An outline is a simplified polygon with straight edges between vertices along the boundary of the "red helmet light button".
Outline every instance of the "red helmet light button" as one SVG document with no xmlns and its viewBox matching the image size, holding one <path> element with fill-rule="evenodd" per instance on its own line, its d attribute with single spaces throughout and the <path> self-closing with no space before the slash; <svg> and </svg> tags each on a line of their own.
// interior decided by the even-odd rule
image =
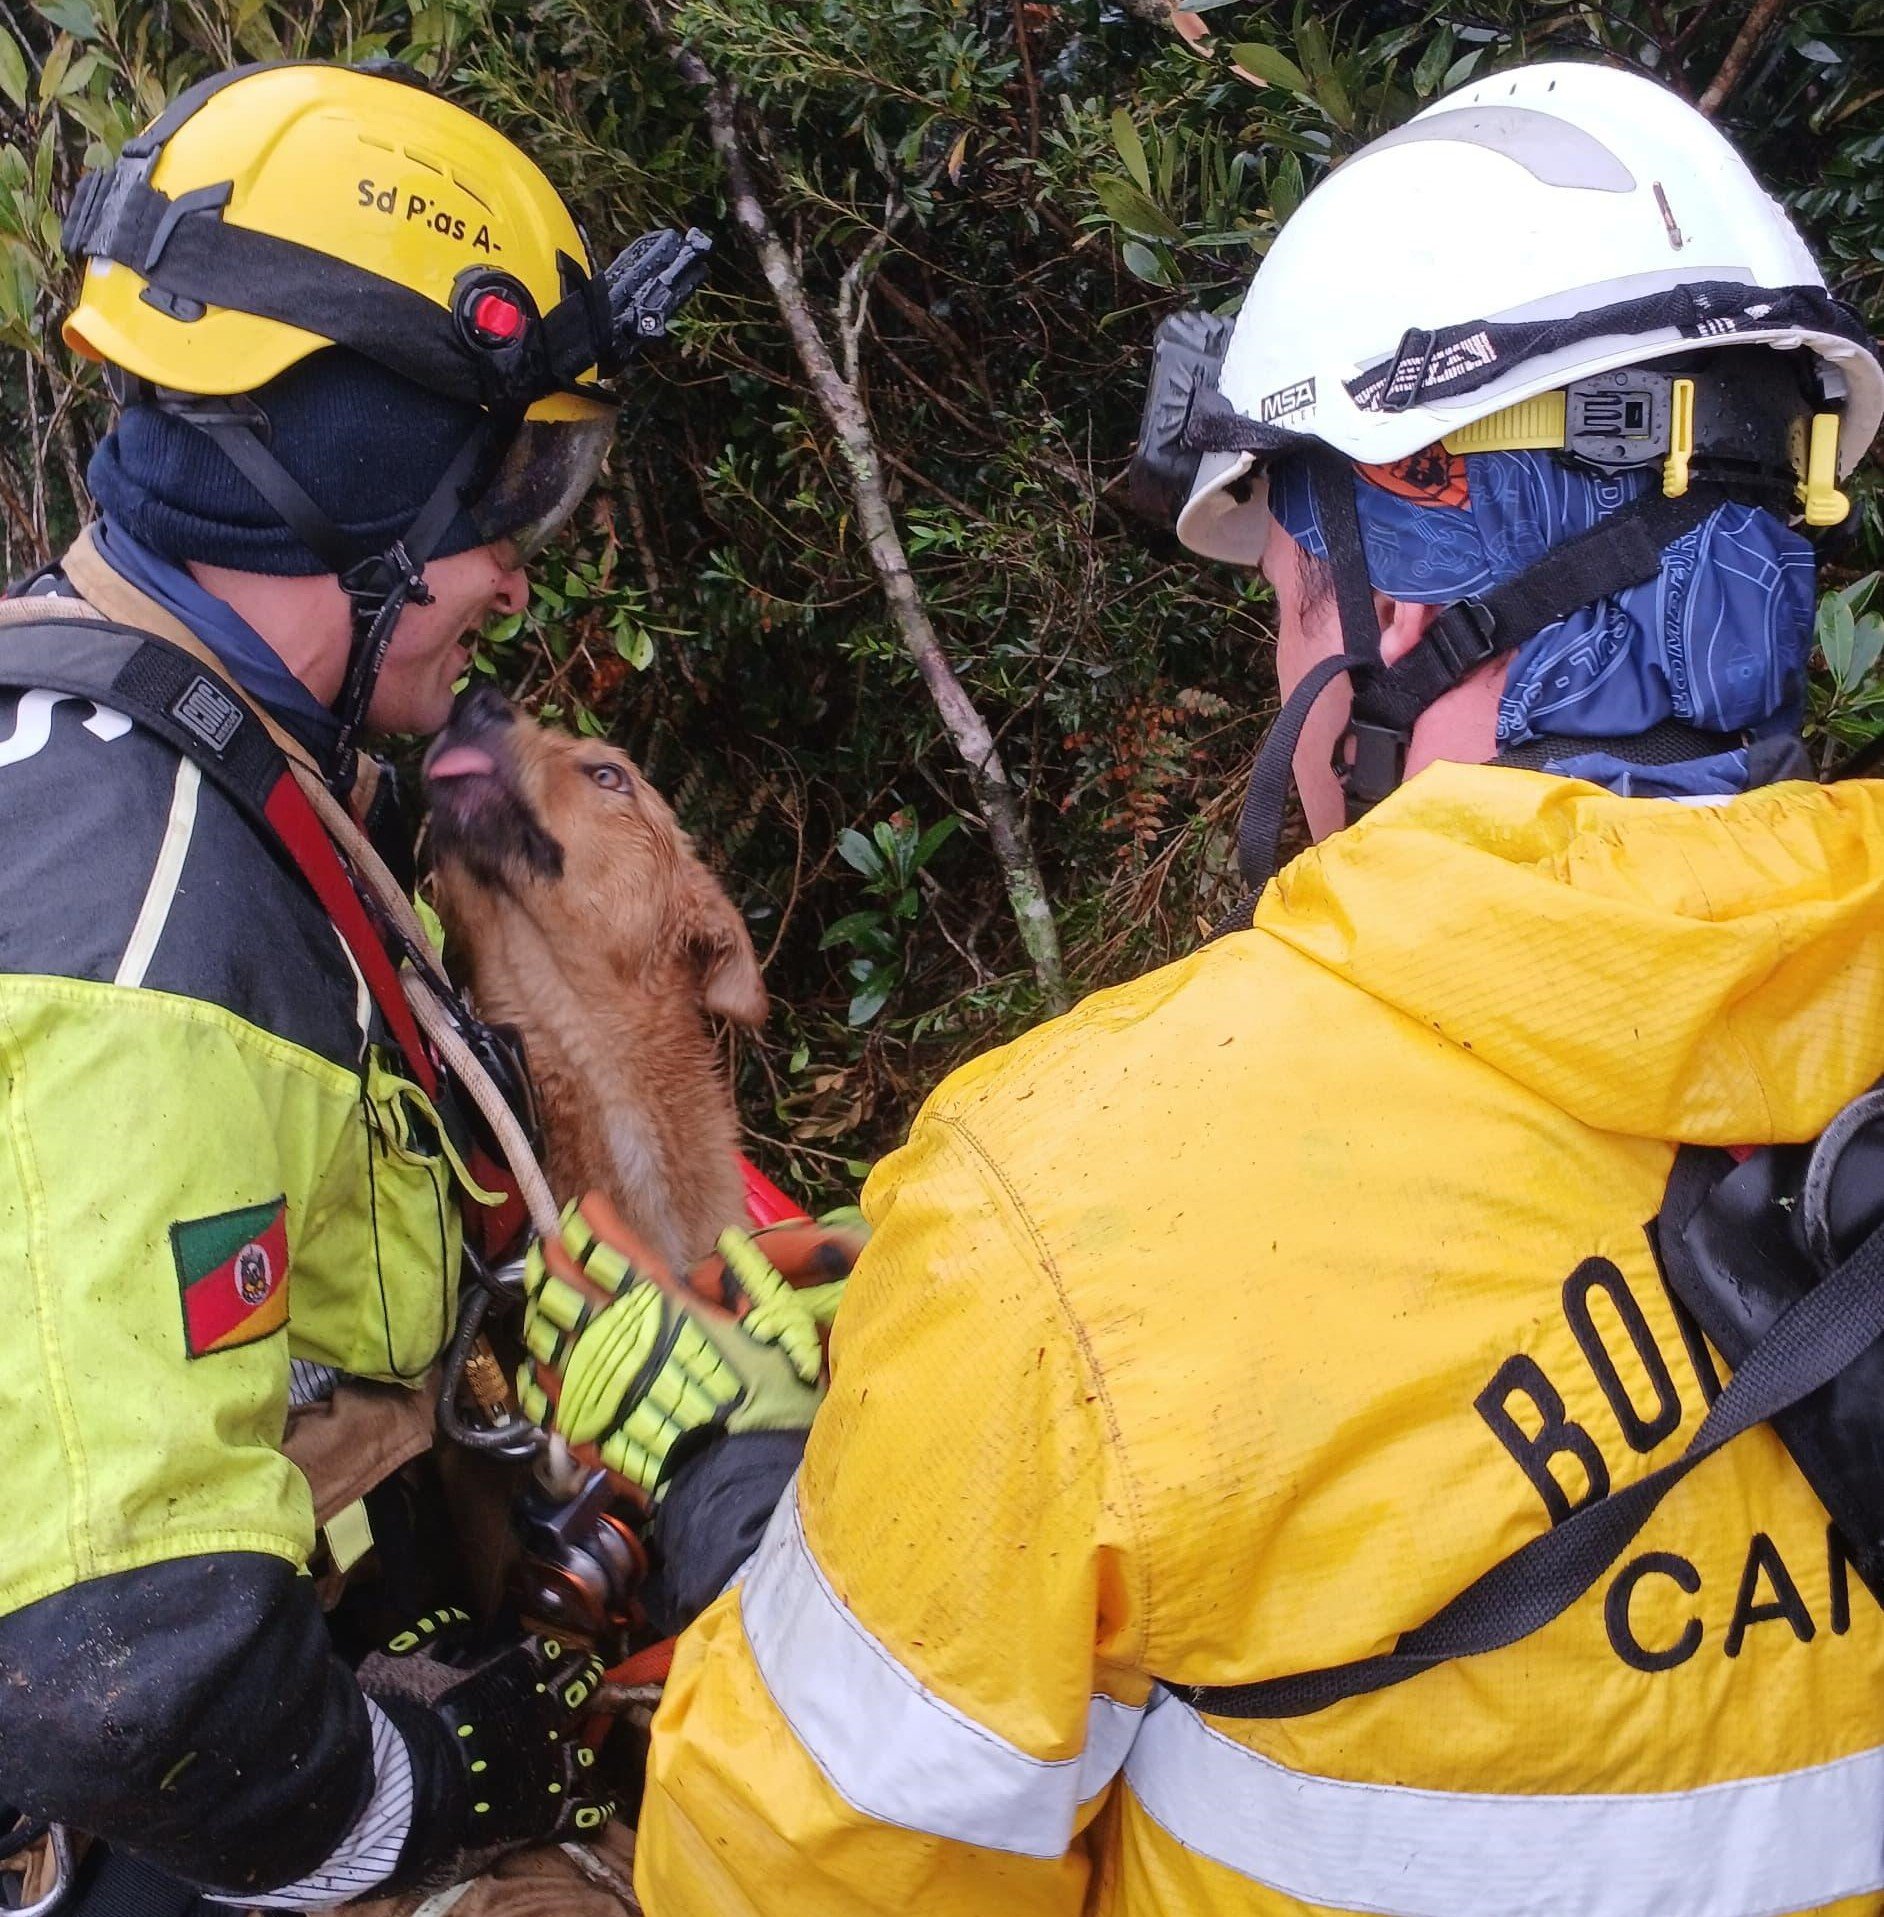
<svg viewBox="0 0 1884 1917">
<path fill-rule="evenodd" d="M 470 315 L 471 325 L 490 342 L 507 343 L 516 340 L 523 334 L 527 323 L 526 315 L 519 305 L 496 291 L 487 291 L 475 300 Z"/>
</svg>

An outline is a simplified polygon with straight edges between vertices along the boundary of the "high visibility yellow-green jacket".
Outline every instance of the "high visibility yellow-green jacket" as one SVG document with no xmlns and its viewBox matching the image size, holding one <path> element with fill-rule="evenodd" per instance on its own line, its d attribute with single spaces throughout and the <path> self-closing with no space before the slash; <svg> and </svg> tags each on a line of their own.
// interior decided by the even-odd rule
<svg viewBox="0 0 1884 1917">
<path fill-rule="evenodd" d="M 1743 1435 L 1676 1487 L 1613 1571 L 1554 1623 L 1520 1643 L 1304 1717 L 1207 1719 L 1159 1687 L 1278 1678 L 1381 1652 L 1604 1481 L 1619 1488 L 1680 1454 L 1719 1362 L 1670 1301 L 1648 1239 L 1679 1141 L 1736 1146 L 1808 1139 L 1884 1069 L 1884 785 L 1776 786 L 1719 805 L 1633 800 L 1539 773 L 1439 765 L 1279 877 L 1248 931 L 1109 993 L 948 1080 L 866 1194 L 876 1231 L 839 1320 L 833 1382 L 798 1480 L 740 1578 L 683 1639 L 656 1728 L 637 1875 L 649 1917 L 1246 1917 L 1323 1909 L 1415 1917 L 1725 1917 L 1884 1910 L 1884 1613 L 1829 1542 L 1826 1515 L 1768 1427 Z"/>
<path fill-rule="evenodd" d="M 0 1577 L 0 1802 L 60 1820 L 203 1886 L 240 1893 L 306 1877 L 353 1842 L 334 1897 L 388 1874 L 412 1819 L 410 1765 L 332 1648 L 306 1567 L 317 1540 L 309 1482 L 281 1448 L 293 1388 L 323 1396 L 335 1372 L 416 1393 L 455 1323 L 460 1227 L 451 1157 L 337 930 L 285 854 L 189 759 L 114 707 L 0 680 L 0 1275 L 0 1441 L 11 1475 Z M 164 632 L 167 615 L 90 560 L 94 590 L 128 623 Z"/>
</svg>

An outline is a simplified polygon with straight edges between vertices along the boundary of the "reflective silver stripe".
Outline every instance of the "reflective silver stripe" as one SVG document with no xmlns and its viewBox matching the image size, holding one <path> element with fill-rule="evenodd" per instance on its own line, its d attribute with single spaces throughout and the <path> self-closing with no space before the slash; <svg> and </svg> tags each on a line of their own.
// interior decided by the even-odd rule
<svg viewBox="0 0 1884 1917">
<path fill-rule="evenodd" d="M 1811 1909 L 1884 1887 L 1884 1749 L 1806 1769 L 1665 1794 L 1531 1795 L 1429 1791 L 1332 1779 L 1295 1772 L 1222 1736 L 1186 1706 L 1160 1693 L 1144 1718 L 1124 1770 L 1129 1788 L 1143 1809 L 1182 1846 L 1304 1903 L 1389 1917 L 1760 1917 Z"/>
<path fill-rule="evenodd" d="M 201 776 L 194 761 L 180 758 L 166 825 L 148 887 L 113 982 L 120 986 L 140 987 L 165 927 L 193 835 Z"/>
<path fill-rule="evenodd" d="M 841 1797 L 867 1818 L 975 1845 L 1029 1856 L 1058 1857 L 1070 1842 L 1077 1809 L 1111 1782 L 1132 1743 L 1143 1711 L 1097 1695 L 1091 1700 L 1085 1745 L 1079 1757 L 1051 1761 L 1032 1756 L 925 1689 L 860 1623 L 833 1590 L 809 1551 L 799 1520 L 795 1481 L 783 1495 L 739 1588 L 742 1620 L 761 1678 L 797 1738 Z"/>
</svg>

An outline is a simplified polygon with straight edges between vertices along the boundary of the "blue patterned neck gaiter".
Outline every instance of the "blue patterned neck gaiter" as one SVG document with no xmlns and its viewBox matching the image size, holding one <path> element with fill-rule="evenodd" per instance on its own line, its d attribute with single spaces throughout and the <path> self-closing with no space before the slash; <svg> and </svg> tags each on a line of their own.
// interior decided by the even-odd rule
<svg viewBox="0 0 1884 1917">
<path fill-rule="evenodd" d="M 1737 503 L 1724 505 L 1666 549 L 1659 577 L 1590 604 L 1535 635 L 1513 654 L 1496 728 L 1501 751 L 1533 741 L 1633 737 L 1671 719 L 1701 730 L 1779 737 L 1798 732 L 1813 625 L 1816 571 L 1809 543 L 1763 509 Z M 1610 477 L 1568 466 L 1547 452 L 1452 454 L 1434 446 L 1390 466 L 1359 467 L 1359 514 L 1369 571 L 1377 591 L 1403 602 L 1445 604 L 1480 593 L 1516 574 L 1661 482 L 1653 468 Z M 1743 791 L 1749 779 L 1745 748 L 1672 765 L 1643 767 L 1599 751 L 1549 759 L 1547 769 L 1637 796 L 1687 796 Z M 1269 505 L 1279 525 L 1316 557 L 1327 558 L 1307 471 L 1300 460 L 1283 459 L 1269 473 Z"/>
</svg>

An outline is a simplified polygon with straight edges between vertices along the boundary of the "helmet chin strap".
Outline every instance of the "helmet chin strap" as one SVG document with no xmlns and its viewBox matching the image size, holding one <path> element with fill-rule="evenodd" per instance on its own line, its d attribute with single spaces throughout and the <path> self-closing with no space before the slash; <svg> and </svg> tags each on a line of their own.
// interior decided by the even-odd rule
<svg viewBox="0 0 1884 1917">
<path fill-rule="evenodd" d="M 1423 712 L 1478 670 L 1582 606 L 1658 576 L 1665 548 L 1705 521 L 1731 495 L 1717 486 L 1697 484 L 1679 498 L 1650 494 L 1549 551 L 1528 568 L 1479 596 L 1442 607 L 1417 643 L 1390 665 L 1381 657 L 1381 630 L 1361 531 L 1355 488 L 1361 481 L 1350 461 L 1330 447 L 1315 445 L 1296 455 L 1308 461 L 1315 505 L 1333 576 L 1344 652 L 1318 662 L 1289 695 L 1255 758 L 1239 824 L 1238 858 L 1248 895 L 1217 928 L 1220 933 L 1249 925 L 1257 896 L 1276 871 L 1293 759 L 1315 700 L 1339 676 L 1351 677 L 1353 710 L 1332 759 L 1352 823 L 1401 784 L 1414 727 Z"/>
<path fill-rule="evenodd" d="M 472 429 L 408 528 L 378 555 L 356 559 L 357 548 L 272 453 L 265 440 L 266 418 L 250 401 L 190 399 L 167 400 L 166 409 L 208 435 L 306 546 L 333 571 L 350 604 L 350 640 L 345 674 L 333 707 L 340 729 L 328 785 L 344 802 L 352 790 L 358 763 L 358 742 L 401 613 L 407 605 L 430 605 L 434 597 L 424 581 L 424 567 L 468 496 L 491 439 L 493 422 L 488 416 Z"/>
</svg>

